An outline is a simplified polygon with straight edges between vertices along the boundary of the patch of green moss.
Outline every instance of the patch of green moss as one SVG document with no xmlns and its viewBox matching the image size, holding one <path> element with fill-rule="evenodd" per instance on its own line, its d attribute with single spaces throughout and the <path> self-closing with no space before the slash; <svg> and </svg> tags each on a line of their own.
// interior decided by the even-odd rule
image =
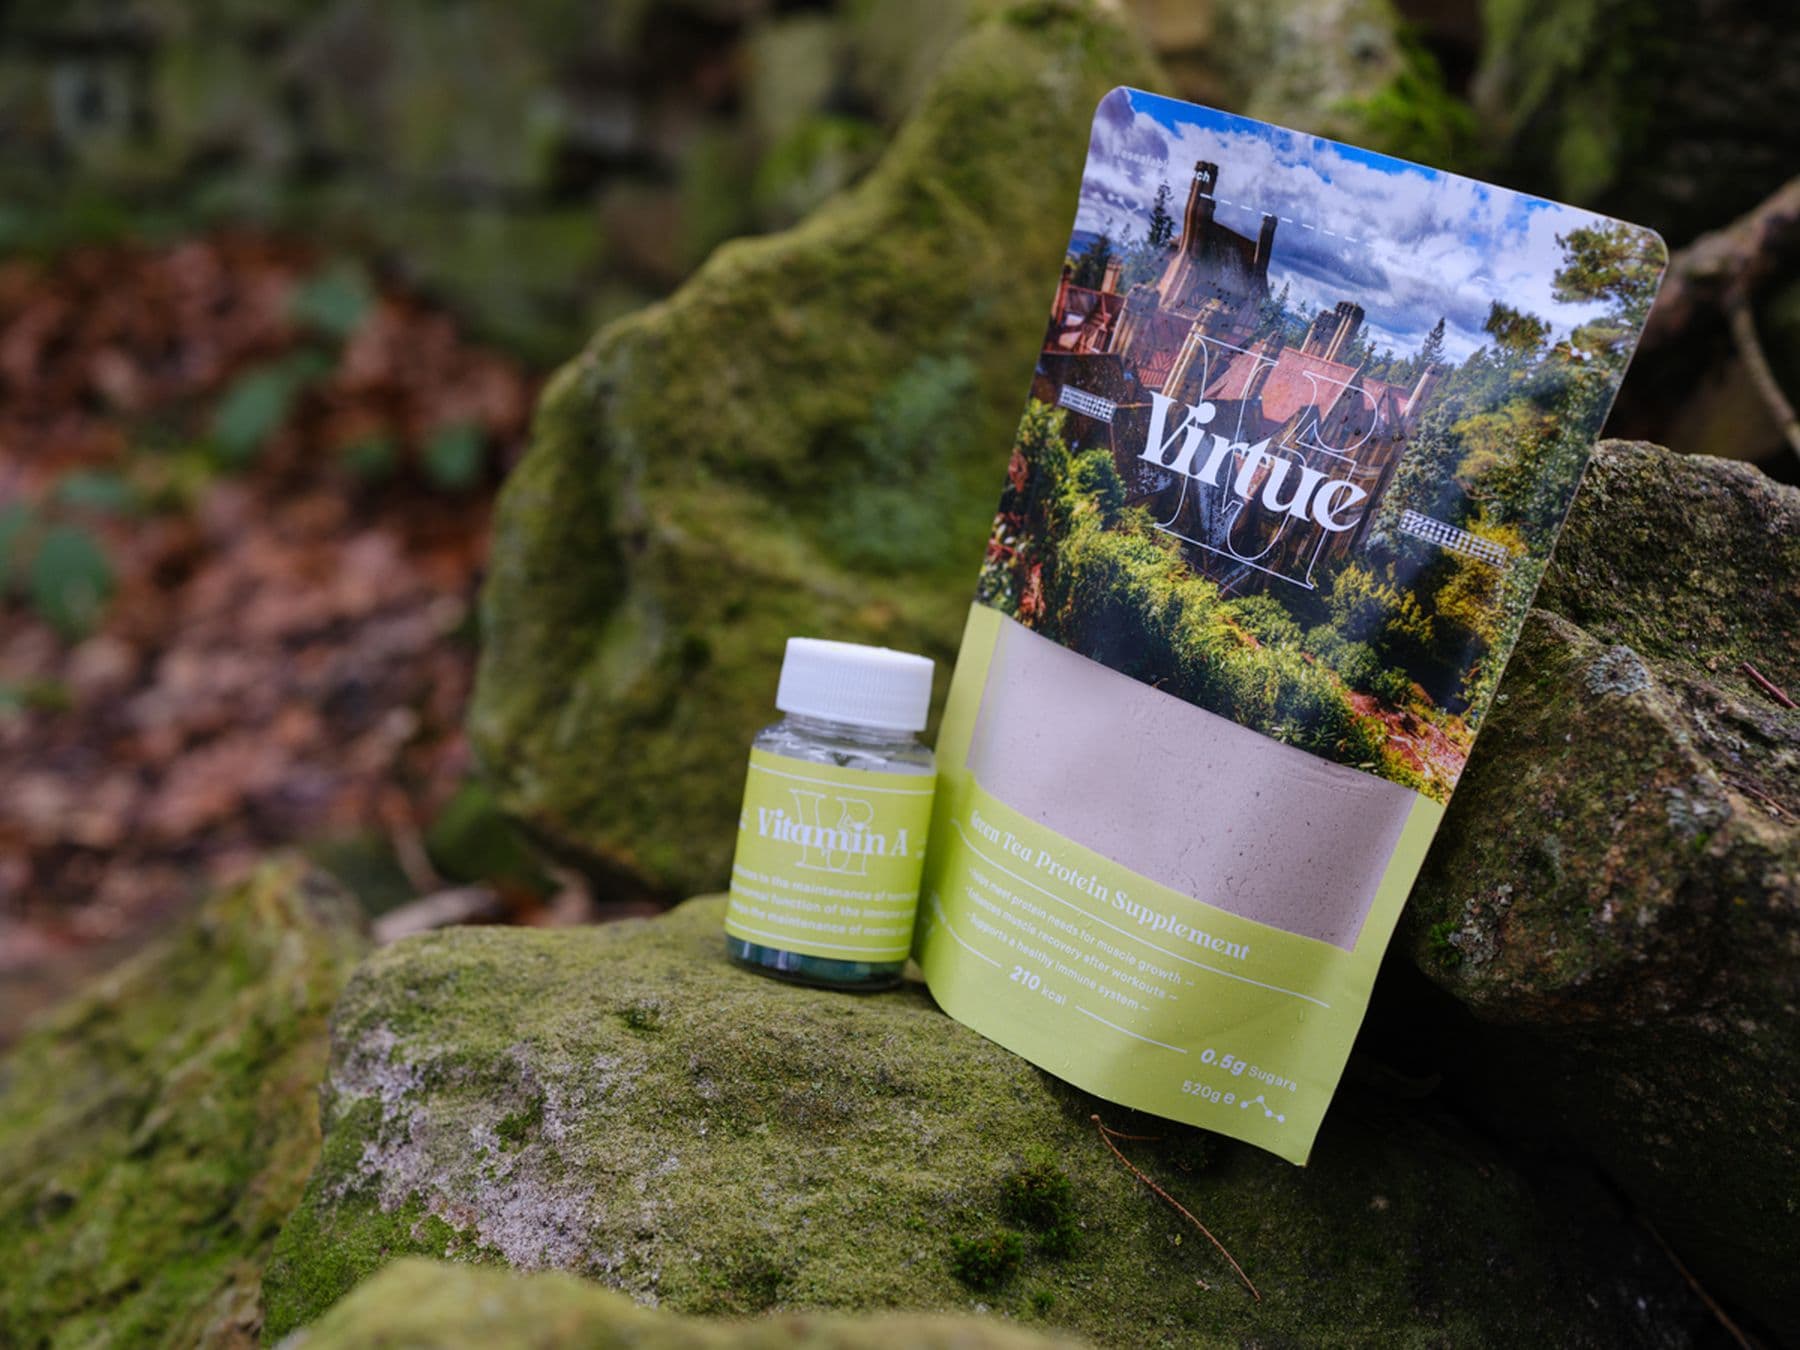
<svg viewBox="0 0 1800 1350">
<path fill-rule="evenodd" d="M 1732 677 L 1744 659 L 1755 660 L 1780 673 L 1800 664 L 1800 590 L 1792 582 L 1800 572 L 1800 493 L 1746 464 L 1679 454 L 1649 444 L 1603 441 L 1588 469 L 1536 601 L 1538 607 L 1564 616 L 1604 645 L 1623 644 L 1643 661 L 1676 667 L 1695 678 L 1723 677 L 1728 686 L 1751 691 Z"/>
<path fill-rule="evenodd" d="M 729 965 L 720 943 L 721 901 L 692 901 L 663 918 L 567 932 L 471 928 L 426 935 L 375 952 L 347 988 L 337 1012 L 321 1162 L 265 1276 L 271 1340 L 314 1318 L 392 1258 L 417 1253 L 593 1273 L 606 1284 L 675 1311 L 965 1310 L 974 1292 L 961 1276 L 995 1284 L 978 1297 L 999 1315 L 1058 1326 L 1107 1346 L 1236 1346 L 1246 1341 L 1347 1344 L 1427 1343 L 1611 1342 L 1636 1323 L 1638 1298 L 1677 1327 L 1691 1311 L 1682 1292 L 1602 1196 L 1539 1195 L 1486 1144 L 1359 1098 L 1333 1112 L 1308 1170 L 1244 1148 L 1216 1152 L 1214 1136 L 1168 1123 L 1131 1148 L 1132 1160 L 1216 1232 L 1256 1279 L 1265 1302 L 1253 1303 L 1223 1261 L 1104 1147 L 1090 1120 L 1102 1106 L 944 1017 L 918 986 L 858 998 L 771 982 Z M 542 1096 L 543 1119 L 521 1147 L 479 1155 L 469 1145 Z M 1073 1216 L 1083 1239 L 1053 1260 L 1041 1245 Z M 661 1010 L 654 1035 L 620 1015 L 653 1000 Z"/>
<path fill-rule="evenodd" d="M 979 1293 L 996 1293 L 1010 1282 L 1018 1272 L 1024 1256 L 1024 1240 L 1017 1232 L 998 1230 L 974 1236 L 952 1235 L 949 1242 L 949 1264 L 952 1274 L 966 1286 Z"/>
<path fill-rule="evenodd" d="M 491 1260 L 468 1230 L 458 1230 L 430 1211 L 415 1194 L 393 1208 L 376 1208 L 342 1230 L 325 1220 L 317 1210 L 302 1206 L 287 1220 L 263 1277 L 264 1303 L 263 1339 L 267 1344 L 275 1344 L 316 1308 L 329 1306 L 396 1257 L 410 1253 L 440 1257 L 454 1253 L 460 1259 Z"/>
<path fill-rule="evenodd" d="M 753 1315 L 778 1306 L 794 1279 L 794 1270 L 761 1249 L 752 1248 L 723 1254 L 715 1259 L 715 1276 L 709 1290 L 694 1299 L 691 1311 L 712 1315 Z"/>
<path fill-rule="evenodd" d="M 524 1143 L 526 1139 L 535 1133 L 542 1122 L 545 1102 L 543 1095 L 539 1093 L 524 1110 L 511 1112 L 502 1117 L 494 1130 L 503 1142 L 503 1147 L 516 1147 Z"/>
<path fill-rule="evenodd" d="M 1471 170 L 1477 153 L 1476 120 L 1470 107 L 1447 90 L 1438 62 L 1413 34 L 1401 28 L 1394 39 L 1399 58 L 1398 70 L 1387 84 L 1367 97 L 1346 101 L 1341 110 L 1355 122 L 1360 140 L 1387 153 L 1429 165 Z"/>
<path fill-rule="evenodd" d="M 1464 960 L 1464 952 L 1451 940 L 1461 926 L 1452 919 L 1442 919 L 1431 924 L 1426 933 L 1426 948 L 1443 966 L 1453 968 Z"/>
<path fill-rule="evenodd" d="M 281 863 L 210 899 L 171 936 L 105 977 L 33 1029 L 0 1063 L 0 1309 L 0 1345 L 240 1345 L 259 1323 L 259 1271 L 283 1219 L 297 1202 L 318 1147 L 317 1088 L 325 1065 L 327 1012 L 364 945 L 355 902 L 317 875 Z"/>
<path fill-rule="evenodd" d="M 579 1345 L 596 1350 L 790 1350 L 797 1346 L 853 1350 L 1073 1350 L 1070 1341 L 1056 1340 L 990 1318 L 889 1315 L 862 1317 L 799 1315 L 736 1321 L 699 1320 L 640 1306 L 616 1292 L 558 1273 L 523 1276 L 413 1258 L 395 1263 L 364 1285 L 307 1332 L 307 1350 L 358 1350 L 377 1345 L 427 1345 L 446 1350 L 539 1350 L 543 1347 Z"/>
<path fill-rule="evenodd" d="M 1041 1154 L 1004 1179 L 1001 1188 L 1002 1211 L 1009 1219 L 1038 1234 L 1040 1252 L 1051 1257 L 1067 1256 L 1074 1251 L 1079 1236 L 1073 1184 L 1065 1172 Z"/>
</svg>

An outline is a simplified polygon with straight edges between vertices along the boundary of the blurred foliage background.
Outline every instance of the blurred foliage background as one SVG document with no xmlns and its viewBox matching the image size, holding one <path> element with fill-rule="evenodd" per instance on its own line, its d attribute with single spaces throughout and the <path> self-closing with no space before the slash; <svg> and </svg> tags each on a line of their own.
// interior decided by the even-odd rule
<svg viewBox="0 0 1800 1350">
<path fill-rule="evenodd" d="M 0 11 L 1 247 L 42 252 L 99 239 L 170 240 L 226 223 L 295 231 L 371 258 L 463 314 L 477 334 L 541 364 L 561 360 L 603 319 L 667 292 L 722 239 L 789 225 L 868 167 L 980 0 L 606 0 L 534 0 L 504 5 L 467 0 L 339 0 L 314 6 L 271 0 L 24 0 Z M 1679 4 L 1584 0 L 1535 7 L 1520 0 L 1125 0 L 1168 72 L 1168 91 L 1615 213 L 1661 230 L 1675 246 L 1750 209 L 1790 174 L 1800 133 L 1786 114 L 1800 85 L 1792 16 L 1742 0 Z"/>
<path fill-rule="evenodd" d="M 329 0 L 22 0 L 0 12 L 0 830 L 0 1031 L 190 896 L 273 845 L 304 843 L 351 880 L 375 912 L 430 894 L 444 915 L 553 922 L 605 914 L 608 902 L 539 869 L 473 780 L 460 722 L 473 667 L 473 610 L 493 490 L 522 446 L 538 384 L 600 325 L 668 294 L 724 239 L 788 227 L 869 170 L 981 0 L 519 0 Z M 1130 0 L 1122 5 L 1163 64 L 1166 91 L 1622 215 L 1660 230 L 1677 251 L 1759 209 L 1800 165 L 1800 26 L 1752 0 L 1646 3 L 1635 0 Z M 1754 280 L 1735 311 L 1708 291 L 1704 267 L 1647 346 L 1609 429 L 1799 477 L 1770 387 L 1800 389 L 1800 275 L 1791 210 L 1700 249 Z M 1744 314 L 1767 371 L 1745 356 Z"/>
</svg>

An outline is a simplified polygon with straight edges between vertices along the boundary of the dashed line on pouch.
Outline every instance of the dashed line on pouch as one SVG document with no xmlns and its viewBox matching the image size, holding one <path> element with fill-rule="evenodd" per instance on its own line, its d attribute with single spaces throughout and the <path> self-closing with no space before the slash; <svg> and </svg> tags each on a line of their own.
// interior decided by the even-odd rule
<svg viewBox="0 0 1800 1350">
<path fill-rule="evenodd" d="M 1228 199 L 1211 194 L 1201 193 L 1202 198 L 1219 204 L 1260 214 L 1274 214 L 1279 221 L 1367 248 L 1375 247 L 1370 241 L 1351 234 L 1335 231 L 1284 215 L 1262 212 L 1260 208 L 1250 203 Z"/>
</svg>

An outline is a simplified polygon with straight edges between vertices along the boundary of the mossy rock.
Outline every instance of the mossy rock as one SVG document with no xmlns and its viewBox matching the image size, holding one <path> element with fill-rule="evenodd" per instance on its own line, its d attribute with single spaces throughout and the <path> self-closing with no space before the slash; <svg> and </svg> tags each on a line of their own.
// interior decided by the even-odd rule
<svg viewBox="0 0 1800 1350">
<path fill-rule="evenodd" d="M 734 1315 L 794 1310 L 976 1312 L 1078 1334 L 1104 1346 L 1680 1344 L 1703 1314 L 1664 1258 L 1593 1183 L 1572 1175 L 1538 1190 L 1485 1140 L 1368 1090 L 1345 1095 L 1306 1170 L 1185 1127 L 1135 1116 L 1074 1091 L 941 1014 L 919 986 L 863 997 L 786 986 L 732 966 L 722 957 L 722 901 L 697 899 L 660 918 L 567 932 L 463 928 L 406 940 L 375 953 L 353 980 L 335 1016 L 321 1165 L 280 1238 L 264 1282 L 271 1340 L 311 1321 L 387 1262 L 408 1253 L 579 1274 L 672 1311 Z M 1120 1130 L 1155 1138 L 1119 1146 L 1224 1241 L 1258 1285 L 1258 1304 L 1202 1235 L 1136 1180 L 1096 1133 L 1095 1113 Z"/>
<path fill-rule="evenodd" d="M 1217 37 L 1185 58 L 1173 52 L 1170 58 L 1185 75 L 1197 66 L 1204 73 L 1196 93 L 1207 101 L 1246 115 L 1461 172 L 1477 172 L 1475 120 L 1468 106 L 1449 93 L 1437 62 L 1413 36 L 1391 0 L 1224 0 L 1209 6 L 1165 0 L 1162 5 L 1137 0 L 1143 9 L 1174 8 L 1185 16 L 1210 11 Z M 1205 86 L 1217 82 L 1216 95 Z"/>
<path fill-rule="evenodd" d="M 789 233 L 725 245 L 672 300 L 614 323 L 551 382 L 539 410 L 532 446 L 502 492 L 483 610 L 484 644 L 469 729 L 503 804 L 558 853 L 627 888 L 679 897 L 724 881 L 748 740 L 770 712 L 784 639 L 800 633 L 921 650 L 940 659 L 947 679 L 1068 230 L 1093 108 L 1109 86 L 1153 78 L 1147 56 L 1113 17 L 1087 4 L 1032 1 L 988 12 L 954 48 L 929 92 L 872 174 Z"/>
<path fill-rule="evenodd" d="M 1484 32 L 1473 95 L 1493 168 L 1508 184 L 1593 207 L 1659 229 L 1676 245 L 1747 211 L 1789 178 L 1800 155 L 1800 125 L 1790 111 L 1800 92 L 1800 29 L 1789 10 L 1751 0 L 1714 0 L 1703 8 L 1619 0 L 1567 0 L 1550 6 L 1526 0 L 1487 0 L 1481 7 Z"/>
<path fill-rule="evenodd" d="M 0 1342 L 7 1346 L 232 1346 L 254 1344 L 260 1323 L 259 1275 L 277 1230 L 300 1196 L 320 1143 L 316 1092 L 325 1064 L 327 1013 L 365 944 L 355 906 L 333 885 L 294 866 L 277 863 L 212 899 L 174 934 L 115 971 L 31 1029 L 0 1063 Z"/>
<path fill-rule="evenodd" d="M 1076 1342 L 988 1320 L 894 1315 L 858 1318 L 838 1318 L 796 1314 L 735 1321 L 696 1319 L 653 1310 L 590 1282 L 559 1273 L 524 1275 L 409 1257 L 391 1264 L 351 1293 L 317 1323 L 283 1342 L 291 1350 L 362 1350 L 369 1346 L 426 1345 L 444 1350 L 558 1350 L 578 1344 L 586 1350 L 1058 1350 L 1075 1350 Z"/>
<path fill-rule="evenodd" d="M 1800 712 L 1784 707 L 1751 677 L 1746 662 L 1779 686 L 1800 690 L 1800 492 L 1737 462 L 1677 456 L 1653 446 L 1605 442 L 1596 455 L 1490 715 L 1411 901 L 1404 937 L 1419 965 L 1491 1028 L 1476 1087 L 1511 1129 L 1574 1143 L 1600 1161 L 1710 1289 L 1792 1336 L 1800 1333 L 1800 1208 L 1800 764 Z"/>
</svg>

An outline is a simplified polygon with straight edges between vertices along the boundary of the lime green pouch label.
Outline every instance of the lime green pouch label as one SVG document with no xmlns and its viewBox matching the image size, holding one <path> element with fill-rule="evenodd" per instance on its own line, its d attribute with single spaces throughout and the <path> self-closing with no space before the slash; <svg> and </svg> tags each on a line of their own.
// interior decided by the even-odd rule
<svg viewBox="0 0 1800 1350">
<path fill-rule="evenodd" d="M 1355 1038 L 1377 968 L 1443 809 L 1423 795 L 1404 793 L 1360 919 L 1344 931 L 1318 936 L 1302 933 L 1304 908 L 1294 910 L 1285 927 L 1248 917 L 1233 892 L 1243 879 L 1227 870 L 1195 896 L 1080 843 L 1006 801 L 977 771 L 982 763 L 998 773 L 1007 758 L 983 748 L 999 685 L 1018 691 L 1003 662 L 1008 639 L 1042 644 L 988 607 L 972 611 L 938 742 L 940 773 L 915 953 L 935 1000 L 953 1017 L 1078 1087 L 1121 1104 L 1244 1139 L 1298 1164 L 1306 1160 Z M 1180 817 L 1193 831 L 1260 828 L 1255 817 L 1223 821 L 1198 799 Z M 1110 783 L 1098 763 L 1068 793 L 1097 811 Z M 1051 749 L 1027 747 L 1028 773 L 1039 773 Z M 1104 734 L 1125 743 L 1141 735 L 1122 722 Z M 1080 740 L 1081 729 L 1064 722 L 1055 739 Z M 1322 908 L 1335 912 L 1342 897 L 1322 897 Z"/>
<path fill-rule="evenodd" d="M 910 950 L 935 784 L 930 775 L 866 771 L 811 763 L 756 750 L 751 755 L 732 873 L 725 929 L 730 936 L 777 949 L 829 959 L 879 963 L 905 960 Z"/>
</svg>

